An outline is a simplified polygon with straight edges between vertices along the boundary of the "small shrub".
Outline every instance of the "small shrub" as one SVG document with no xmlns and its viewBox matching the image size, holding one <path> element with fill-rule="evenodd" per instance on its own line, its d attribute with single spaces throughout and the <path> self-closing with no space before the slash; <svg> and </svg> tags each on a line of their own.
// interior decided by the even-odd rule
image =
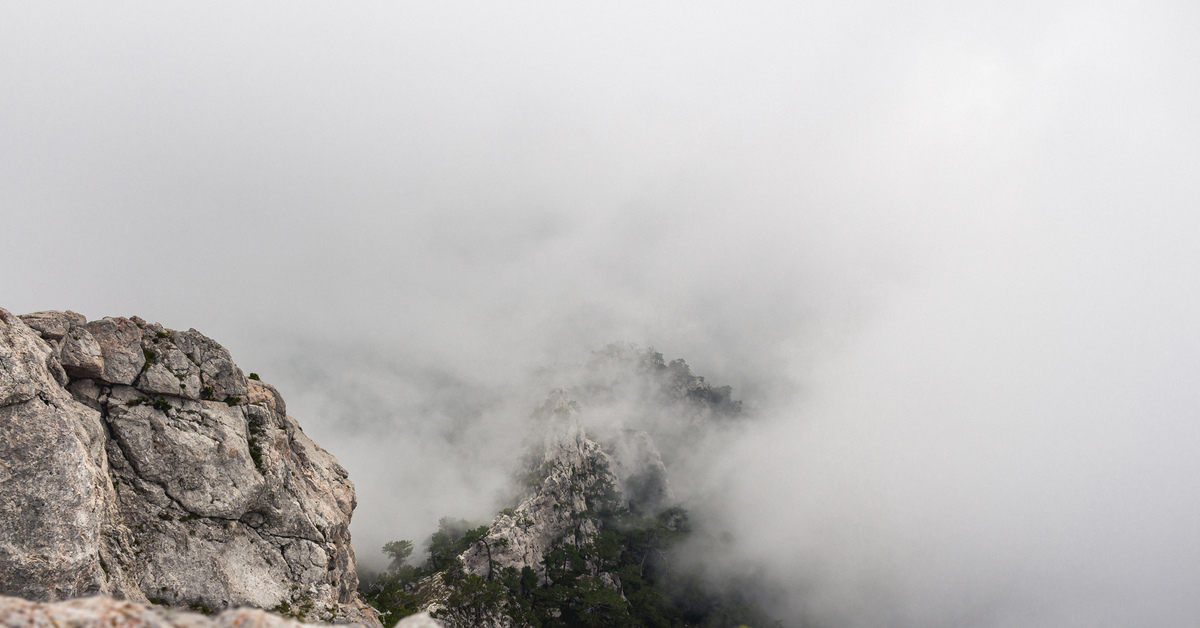
<svg viewBox="0 0 1200 628">
<path fill-rule="evenodd" d="M 241 401 L 241 396 L 228 396 L 224 401 L 227 405 L 231 406 L 235 405 Z"/>
<path fill-rule="evenodd" d="M 251 372 L 248 377 L 252 380 L 260 381 L 260 378 L 258 374 L 254 372 Z"/>
</svg>

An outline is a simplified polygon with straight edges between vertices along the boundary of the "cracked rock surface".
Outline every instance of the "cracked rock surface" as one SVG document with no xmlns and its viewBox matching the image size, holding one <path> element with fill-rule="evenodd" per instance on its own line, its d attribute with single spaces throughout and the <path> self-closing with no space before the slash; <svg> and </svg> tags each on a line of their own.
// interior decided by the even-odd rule
<svg viewBox="0 0 1200 628">
<path fill-rule="evenodd" d="M 166 610 L 159 607 L 99 596 L 54 603 L 40 603 L 12 597 L 0 596 L 0 626 L 7 628 L 260 628 L 300 628 L 311 625 L 256 609 L 242 608 L 226 610 L 213 618 L 198 613 L 175 610 Z"/>
<path fill-rule="evenodd" d="M 355 560 L 348 527 L 355 504 L 354 487 L 334 457 L 306 437 L 273 386 L 245 376 L 222 346 L 194 330 L 179 332 L 132 317 L 90 321 L 72 312 L 40 312 L 17 317 L 0 308 L 0 505 L 0 593 L 44 602 L 100 593 L 132 601 L 218 610 L 240 606 L 274 609 L 310 620 L 379 624 L 372 611 L 358 599 Z"/>
</svg>

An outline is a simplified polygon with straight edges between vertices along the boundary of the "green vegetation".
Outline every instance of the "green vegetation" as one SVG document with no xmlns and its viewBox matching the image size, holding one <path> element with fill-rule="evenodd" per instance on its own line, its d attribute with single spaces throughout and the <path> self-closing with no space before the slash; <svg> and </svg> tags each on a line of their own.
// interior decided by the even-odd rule
<svg viewBox="0 0 1200 628">
<path fill-rule="evenodd" d="M 259 440 L 263 433 L 262 427 L 256 421 L 251 421 L 248 425 L 248 437 L 247 441 L 249 453 L 256 468 L 260 473 L 264 473 L 263 460 L 263 451 Z"/>
<path fill-rule="evenodd" d="M 227 405 L 231 406 L 235 405 L 241 401 L 241 396 L 227 396 L 224 401 Z"/>
<path fill-rule="evenodd" d="M 636 516 L 617 506 L 606 494 L 583 515 L 600 517 L 601 531 L 582 544 L 566 542 L 578 535 L 570 533 L 543 558 L 544 578 L 530 567 L 497 569 L 486 577 L 465 572 L 458 556 L 475 544 L 486 542 L 487 525 L 471 529 L 466 521 L 444 518 L 428 542 L 429 557 L 420 568 L 406 563 L 412 551 L 411 541 L 395 541 L 384 546 L 384 552 L 394 559 L 387 572 L 372 581 L 365 579 L 359 592 L 382 613 L 385 626 L 420 609 L 431 576 L 440 577 L 450 592 L 445 608 L 434 614 L 449 626 L 485 625 L 489 618 L 505 615 L 511 625 L 538 628 L 598 627 L 723 628 L 745 625 L 767 627 L 780 625 L 753 603 L 708 589 L 698 577 L 673 571 L 668 560 L 671 549 L 690 534 L 686 511 L 676 507 L 653 517 Z"/>
<path fill-rule="evenodd" d="M 393 572 L 401 569 L 410 557 L 413 551 L 413 545 L 411 541 L 407 540 L 391 541 L 383 546 L 383 552 L 392 558 L 392 562 L 389 566 L 388 571 Z"/>
<path fill-rule="evenodd" d="M 293 618 L 301 621 L 305 621 L 313 610 L 314 604 L 312 599 L 307 596 L 303 596 L 298 599 L 291 600 L 297 604 L 294 607 L 287 599 L 281 602 L 271 610 L 277 614 Z"/>
<path fill-rule="evenodd" d="M 260 377 L 257 373 L 253 372 L 251 372 L 248 377 L 249 379 L 253 380 L 260 381 Z"/>
</svg>

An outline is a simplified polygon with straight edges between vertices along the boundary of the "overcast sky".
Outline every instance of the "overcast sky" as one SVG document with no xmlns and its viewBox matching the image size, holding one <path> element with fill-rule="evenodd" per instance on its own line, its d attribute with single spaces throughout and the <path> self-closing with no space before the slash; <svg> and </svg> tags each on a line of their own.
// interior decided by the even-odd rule
<svg viewBox="0 0 1200 628">
<path fill-rule="evenodd" d="M 306 430 L 344 462 L 360 489 L 354 539 L 366 563 L 385 540 L 427 536 L 441 515 L 485 516 L 499 487 L 514 424 L 538 395 L 515 384 L 536 369 L 581 360 L 606 341 L 629 340 L 685 360 L 716 384 L 730 384 L 753 412 L 754 426 L 712 458 L 707 518 L 733 531 L 722 559 L 732 571 L 760 570 L 784 588 L 781 616 L 817 618 L 823 626 L 1195 626 L 1200 618 L 1200 5 L 1193 2 L 527 3 L 2 3 L 0 11 L 0 306 L 15 312 L 70 308 L 91 318 L 135 314 L 176 329 L 196 328 L 226 345 L 242 367 L 277 385 Z"/>
</svg>

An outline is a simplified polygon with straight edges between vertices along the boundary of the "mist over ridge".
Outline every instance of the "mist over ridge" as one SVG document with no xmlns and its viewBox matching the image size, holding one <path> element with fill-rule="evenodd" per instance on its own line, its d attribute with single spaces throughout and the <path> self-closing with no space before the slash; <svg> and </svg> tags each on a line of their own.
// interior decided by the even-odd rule
<svg viewBox="0 0 1200 628">
<path fill-rule="evenodd" d="M 733 577 L 759 577 L 781 589 L 776 610 L 789 626 L 1191 626 L 1200 615 L 1200 544 L 1193 529 L 1200 514 L 1200 358 L 1200 242 L 1198 10 L 1191 2 L 954 4 L 690 3 L 567 5 L 547 2 L 364 4 L 351 9 L 295 2 L 201 7 L 11 3 L 0 9 L 0 212 L 1 306 L 14 312 L 72 308 L 90 318 L 128 314 L 221 339 L 238 363 L 276 384 L 307 433 L 344 463 L 360 493 L 352 534 L 364 564 L 386 540 L 427 537 L 441 516 L 489 517 L 530 413 L 547 394 L 547 377 L 620 340 L 676 357 L 744 403 L 745 427 L 705 444 L 691 511 L 727 537 L 698 553 Z"/>
</svg>

